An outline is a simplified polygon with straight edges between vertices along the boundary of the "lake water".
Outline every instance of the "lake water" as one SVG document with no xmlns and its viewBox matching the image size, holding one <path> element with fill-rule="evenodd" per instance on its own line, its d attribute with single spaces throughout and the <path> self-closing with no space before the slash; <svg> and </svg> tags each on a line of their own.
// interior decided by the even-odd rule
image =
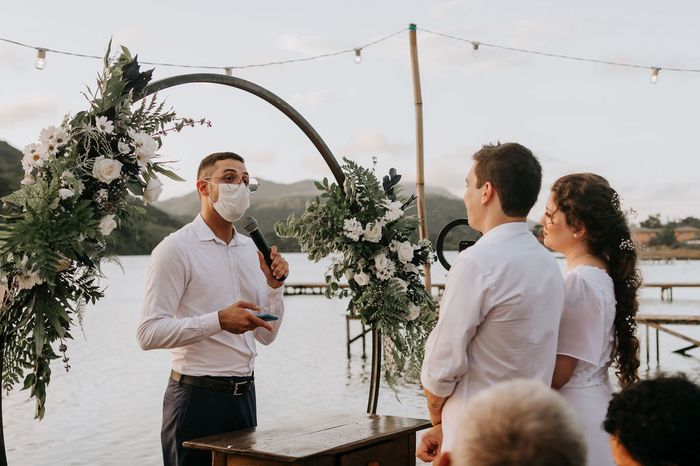
<svg viewBox="0 0 700 466">
<path fill-rule="evenodd" d="M 13 465 L 161 465 L 160 441 L 161 403 L 170 368 L 168 351 L 164 350 L 144 352 L 136 344 L 135 333 L 148 260 L 147 256 L 122 257 L 124 272 L 116 265 L 109 264 L 104 268 L 109 279 L 102 283 L 108 287 L 104 299 L 86 311 L 83 336 L 79 330 L 73 332 L 77 340 L 68 343 L 72 369 L 67 375 L 60 361 L 55 360 L 44 421 L 33 420 L 34 400 L 28 400 L 28 393 L 15 390 L 3 398 L 4 430 L 9 463 Z M 259 425 L 270 425 L 282 420 L 332 413 L 365 412 L 369 372 L 369 361 L 362 360 L 360 344 L 355 343 L 351 360 L 346 359 L 344 310 L 346 302 L 316 296 L 286 297 L 286 317 L 277 341 L 269 347 L 259 346 L 256 368 Z M 660 301 L 658 288 L 641 291 L 641 313 L 700 314 L 700 289 L 675 289 L 673 303 Z M 427 418 L 425 402 L 417 386 L 400 387 L 398 400 L 384 384 L 380 393 L 379 414 Z M 672 263 L 642 263 L 641 268 L 648 282 L 700 282 L 700 261 L 677 261 Z M 689 358 L 671 352 L 686 343 L 663 334 L 660 339 L 661 371 L 683 371 L 700 381 L 700 349 L 693 350 Z M 300 254 L 287 254 L 291 267 L 290 282 L 322 282 L 327 263 L 313 264 Z M 445 271 L 437 264 L 433 269 L 433 283 L 444 283 Z M 700 339 L 700 327 L 680 328 L 687 334 Z M 652 371 L 656 370 L 655 350 L 652 346 Z M 359 323 L 355 322 L 354 333 L 359 329 Z"/>
</svg>

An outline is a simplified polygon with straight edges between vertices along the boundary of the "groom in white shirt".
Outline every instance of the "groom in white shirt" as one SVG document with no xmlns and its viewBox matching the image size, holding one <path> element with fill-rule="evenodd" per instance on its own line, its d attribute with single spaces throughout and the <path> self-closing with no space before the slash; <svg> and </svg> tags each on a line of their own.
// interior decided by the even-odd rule
<svg viewBox="0 0 700 466">
<path fill-rule="evenodd" d="M 554 258 L 536 239 L 527 227 L 527 216 L 537 199 L 541 186 L 541 166 L 529 149 L 517 143 L 485 145 L 473 157 L 474 161 L 466 179 L 467 186 L 464 198 L 470 226 L 484 234 L 474 246 L 461 252 L 447 275 L 445 291 L 440 304 L 439 321 L 427 341 L 421 379 L 427 399 L 432 427 L 422 438 L 417 450 L 417 457 L 425 462 L 438 459 L 441 453 L 452 449 L 462 409 L 466 401 L 477 392 L 502 381 L 515 378 L 531 378 L 550 385 L 555 362 L 559 322 L 563 308 L 564 294 L 562 276 Z"/>
</svg>

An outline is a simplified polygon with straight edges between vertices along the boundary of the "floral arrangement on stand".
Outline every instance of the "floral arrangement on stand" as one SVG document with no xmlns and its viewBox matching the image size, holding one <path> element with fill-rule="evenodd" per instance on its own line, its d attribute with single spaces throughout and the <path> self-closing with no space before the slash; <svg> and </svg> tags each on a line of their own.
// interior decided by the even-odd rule
<svg viewBox="0 0 700 466">
<path fill-rule="evenodd" d="M 50 361 L 59 357 L 53 345 L 56 341 L 66 369 L 70 368 L 66 342 L 76 321 L 82 326 L 84 306 L 104 297 L 99 285 L 101 263 L 111 259 L 106 251 L 108 236 L 121 223 L 134 223 L 144 212 L 133 196 L 140 196 L 144 204 L 155 202 L 163 189 L 158 174 L 181 181 L 157 159 L 162 137 L 170 131 L 195 124 L 194 120 L 177 118 L 153 97 L 142 101 L 140 105 L 132 105 L 144 96 L 152 71 L 141 72 L 136 58 L 124 47 L 116 58 L 111 58 L 108 46 L 103 73 L 98 77 L 96 90 L 84 93 L 90 104 L 89 110 L 65 117 L 62 124 L 42 129 L 39 142 L 27 145 L 22 162 L 25 173 L 21 188 L 4 198 L 0 228 L 0 333 L 4 361 L 2 375 L 3 388 L 8 391 L 23 378 L 23 386 L 36 400 L 36 417 L 43 418 L 45 411 L 46 392 L 51 376 Z M 210 124 L 202 120 L 196 123 Z"/>
<path fill-rule="evenodd" d="M 436 320 L 434 300 L 422 283 L 423 265 L 433 260 L 432 244 L 426 240 L 415 242 L 410 239 L 418 226 L 418 219 L 405 213 L 415 200 L 414 196 L 400 201 L 395 191 L 400 177 L 393 168 L 381 184 L 373 172 L 345 158 L 342 168 L 345 177 L 343 189 L 324 178 L 322 182 L 316 182 L 316 186 L 322 193 L 307 204 L 305 212 L 299 217 L 292 214 L 285 223 L 278 223 L 275 228 L 280 237 L 294 237 L 311 260 L 318 261 L 328 256 L 335 258 L 326 276 L 326 297 L 349 297 L 348 312 L 352 317 L 360 317 L 363 323 L 381 332 L 384 352 L 384 377 L 392 388 L 400 377 L 413 382 L 419 377 L 426 339 Z M 342 278 L 347 279 L 348 288 L 339 287 Z"/>
</svg>

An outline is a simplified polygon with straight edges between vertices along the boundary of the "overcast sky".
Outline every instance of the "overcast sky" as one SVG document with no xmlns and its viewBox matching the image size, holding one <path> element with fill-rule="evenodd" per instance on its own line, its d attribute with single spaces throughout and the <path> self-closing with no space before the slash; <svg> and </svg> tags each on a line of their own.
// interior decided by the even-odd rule
<svg viewBox="0 0 700 466">
<path fill-rule="evenodd" d="M 664 67 L 700 68 L 700 5 L 693 1 L 519 1 L 298 1 L 294 2 L 126 1 L 117 2 L 4 2 L 1 36 L 32 45 L 94 55 L 102 54 L 110 37 L 146 61 L 212 65 L 242 65 L 297 58 L 356 47 L 405 28 L 411 21 L 424 28 L 484 42 L 556 53 Z M 650 71 L 555 59 L 484 48 L 474 57 L 470 45 L 418 31 L 418 39 L 424 107 L 426 184 L 443 186 L 461 197 L 471 154 L 485 142 L 516 141 L 530 147 L 541 160 L 544 170 L 543 192 L 531 218 L 539 218 L 549 185 L 562 174 L 589 170 L 605 176 L 620 193 L 625 206 L 639 212 L 638 221 L 659 212 L 663 219 L 700 215 L 700 161 L 697 140 L 700 103 L 700 73 L 661 72 L 658 83 L 650 85 Z M 408 179 L 415 179 L 414 111 L 408 38 L 408 31 L 363 51 L 361 64 L 355 64 L 351 54 L 292 64 L 244 70 L 234 74 L 262 85 L 293 105 L 318 131 L 339 160 L 344 155 L 368 166 L 376 155 L 380 173 L 394 166 Z M 228 149 L 244 155 L 253 174 L 282 183 L 331 175 L 320 156 L 296 125 L 266 103 L 243 92 L 213 85 L 189 84 L 161 93 L 180 116 L 211 119 L 213 128 L 196 128 L 166 138 L 162 153 L 189 182 L 166 182 L 164 199 L 193 191 L 196 166 L 205 154 Z M 98 60 L 48 54 L 44 71 L 34 69 L 35 51 L 0 42 L 0 137 L 20 149 L 37 138 L 41 127 L 59 123 L 66 112 L 76 112 L 87 106 L 80 91 L 92 84 L 101 64 Z M 154 79 L 200 71 L 161 67 L 154 72 Z"/>
</svg>

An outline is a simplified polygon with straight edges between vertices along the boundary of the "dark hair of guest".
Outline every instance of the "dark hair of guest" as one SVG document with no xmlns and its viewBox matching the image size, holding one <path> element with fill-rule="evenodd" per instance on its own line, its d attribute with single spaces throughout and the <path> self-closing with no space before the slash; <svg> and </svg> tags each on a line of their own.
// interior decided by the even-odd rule
<svg viewBox="0 0 700 466">
<path fill-rule="evenodd" d="M 609 433 L 615 436 L 617 440 L 637 462 L 645 466 L 700 466 L 700 447 L 698 447 L 698 426 L 700 426 L 700 387 L 681 375 L 663 376 L 654 379 L 644 380 L 631 385 L 614 395 L 609 405 L 603 428 Z"/>
</svg>

